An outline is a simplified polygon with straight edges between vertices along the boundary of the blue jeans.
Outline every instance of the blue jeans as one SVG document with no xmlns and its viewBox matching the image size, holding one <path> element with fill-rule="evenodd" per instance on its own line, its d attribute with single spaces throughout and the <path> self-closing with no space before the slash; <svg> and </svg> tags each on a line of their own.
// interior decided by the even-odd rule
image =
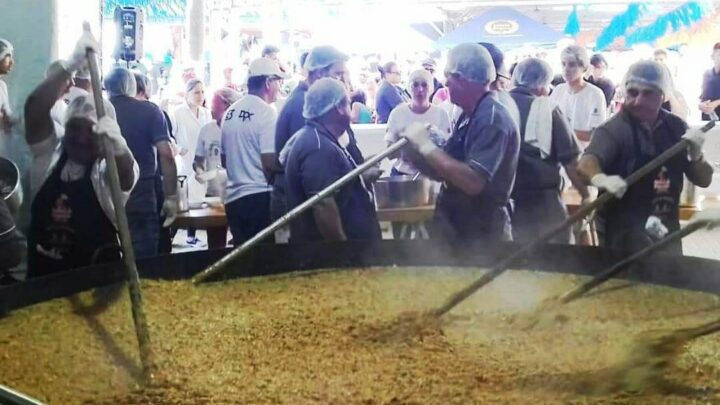
<svg viewBox="0 0 720 405">
<path fill-rule="evenodd" d="M 270 225 L 270 192 L 262 192 L 245 196 L 231 202 L 225 204 L 226 215 L 229 227 L 233 237 L 234 246 L 238 246 L 254 236 L 263 229 Z M 274 242 L 272 238 L 268 238 L 270 243 Z"/>
<path fill-rule="evenodd" d="M 127 213 L 129 227 L 134 251 L 137 258 L 151 257 L 158 255 L 159 237 L 159 215 L 155 212 L 147 213 Z"/>
</svg>

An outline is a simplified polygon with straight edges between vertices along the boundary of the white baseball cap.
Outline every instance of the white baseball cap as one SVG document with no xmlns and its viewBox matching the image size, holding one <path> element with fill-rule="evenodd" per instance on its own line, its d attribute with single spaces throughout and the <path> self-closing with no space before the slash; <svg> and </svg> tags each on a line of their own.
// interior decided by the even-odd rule
<svg viewBox="0 0 720 405">
<path fill-rule="evenodd" d="M 248 77 L 267 76 L 276 76 L 282 78 L 287 78 L 288 76 L 282 71 L 280 69 L 276 61 L 266 58 L 258 58 L 251 62 L 249 68 Z"/>
</svg>

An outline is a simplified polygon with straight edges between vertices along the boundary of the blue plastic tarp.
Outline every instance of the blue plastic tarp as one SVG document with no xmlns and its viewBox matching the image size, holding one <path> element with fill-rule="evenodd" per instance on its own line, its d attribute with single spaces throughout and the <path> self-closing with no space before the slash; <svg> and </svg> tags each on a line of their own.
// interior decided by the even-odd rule
<svg viewBox="0 0 720 405">
<path fill-rule="evenodd" d="M 554 44 L 564 37 L 563 33 L 556 31 L 545 25 L 521 13 L 510 7 L 494 7 L 440 38 L 436 41 L 435 45 L 440 48 L 452 47 L 461 43 L 470 42 L 490 42 L 500 47 L 505 48 L 527 44 Z"/>
</svg>

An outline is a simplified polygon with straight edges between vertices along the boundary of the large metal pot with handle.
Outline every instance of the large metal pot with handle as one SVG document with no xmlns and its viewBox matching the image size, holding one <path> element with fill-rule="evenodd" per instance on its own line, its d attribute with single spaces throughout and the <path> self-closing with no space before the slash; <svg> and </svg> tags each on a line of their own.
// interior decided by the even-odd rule
<svg viewBox="0 0 720 405">
<path fill-rule="evenodd" d="M 4 200 L 11 212 L 17 213 L 22 204 L 23 198 L 22 188 L 20 182 L 20 173 L 18 167 L 13 162 L 8 159 L 0 157 L 0 197 Z"/>
<path fill-rule="evenodd" d="M 378 179 L 374 184 L 375 203 L 377 209 L 392 208 L 404 208 L 424 206 L 428 205 L 432 203 L 432 181 L 425 177 L 421 176 L 415 179 L 411 176 L 399 176 L 387 177 Z"/>
</svg>

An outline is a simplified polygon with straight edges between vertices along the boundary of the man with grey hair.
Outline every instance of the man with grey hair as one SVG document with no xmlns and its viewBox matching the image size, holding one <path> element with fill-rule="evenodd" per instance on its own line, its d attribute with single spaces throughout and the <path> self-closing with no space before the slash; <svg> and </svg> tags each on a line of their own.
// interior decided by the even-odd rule
<svg viewBox="0 0 720 405">
<path fill-rule="evenodd" d="M 288 208 L 292 209 L 312 197 L 355 168 L 358 164 L 338 139 L 347 131 L 351 118 L 350 101 L 345 87 L 340 81 L 329 78 L 323 78 L 314 82 L 307 92 L 303 109 L 303 115 L 307 122 L 295 135 L 293 145 L 286 160 L 287 194 Z M 291 241 L 337 241 L 357 239 L 380 239 L 381 234 L 370 190 L 362 177 L 358 177 L 342 187 L 337 193 L 317 203 L 311 211 L 305 213 L 291 223 Z"/>
<path fill-rule="evenodd" d="M 556 86 L 550 97 L 560 108 L 568 120 L 583 148 L 589 143 L 593 129 L 600 125 L 607 117 L 607 107 L 604 94 L 598 87 L 591 85 L 584 80 L 584 75 L 590 66 L 590 59 L 585 48 L 577 45 L 570 45 L 561 52 L 562 74 L 565 82 Z"/>
<path fill-rule="evenodd" d="M 630 66 L 622 83 L 626 96 L 623 110 L 598 127 L 579 164 L 579 171 L 590 184 L 617 197 L 598 211 L 596 217 L 601 245 L 617 249 L 636 251 L 648 246 L 666 234 L 679 229 L 679 200 L 683 185 L 683 175 L 699 187 L 708 187 L 712 179 L 713 167 L 703 158 L 702 147 L 705 134 L 698 129 L 688 130 L 687 124 L 680 118 L 661 108 L 665 94 L 672 90 L 668 70 L 658 63 L 653 61 L 641 61 Z M 683 137 L 689 142 L 687 152 L 675 156 L 638 182 L 629 187 L 623 179 L 680 141 Z M 665 248 L 666 252 L 682 254 L 682 243 L 678 241 Z"/>
<path fill-rule="evenodd" d="M 125 68 L 119 67 L 112 70 L 105 79 L 104 84 L 117 115 L 117 120 L 123 136 L 126 140 L 140 168 L 140 176 L 126 207 L 127 216 L 135 254 L 140 258 L 158 255 L 160 230 L 158 226 L 160 215 L 157 209 L 159 204 L 155 184 L 159 160 L 163 181 L 164 196 L 163 209 L 166 218 L 163 225 L 167 228 L 174 220 L 178 209 L 177 184 L 177 173 L 165 118 L 160 109 L 150 102 L 136 99 L 137 81 L 133 72 Z M 144 77 L 140 88 L 145 88 Z"/>
<path fill-rule="evenodd" d="M 292 135 L 303 127 L 306 122 L 303 112 L 306 94 L 310 86 L 318 80 L 326 77 L 333 78 L 345 84 L 348 73 L 346 63 L 349 57 L 332 46 L 319 46 L 312 49 L 305 61 L 305 68 L 308 72 L 307 82 L 301 82 L 293 91 L 279 114 L 275 135 L 275 150 L 278 157 Z M 286 213 L 285 181 L 283 165 L 277 160 L 273 172 L 273 188 L 271 200 L 271 215 L 274 220 Z M 359 165 L 364 161 L 362 154 L 357 146 L 354 136 L 348 124 L 346 131 L 349 137 L 348 151 Z"/>
<path fill-rule="evenodd" d="M 517 126 L 506 107 L 499 102 L 496 93 L 490 89 L 491 83 L 496 80 L 496 73 L 491 56 L 485 48 L 478 44 L 467 43 L 456 46 L 449 53 L 445 71 L 451 102 L 462 109 L 462 113 L 449 139 L 441 150 L 433 141 L 430 133 L 434 130 L 431 126 L 415 123 L 408 126 L 403 134 L 411 143 L 415 151 L 414 162 L 421 172 L 443 182 L 437 201 L 431 237 L 458 238 L 479 238 L 489 241 L 508 240 L 512 238 L 509 211 L 509 200 L 515 176 L 520 142 Z"/>
<path fill-rule="evenodd" d="M 573 185 L 577 188 L 584 201 L 589 197 L 587 188 L 577 172 L 577 163 L 580 152 L 576 137 L 559 108 L 547 97 L 552 76 L 552 70 L 547 62 L 536 58 L 529 58 L 519 62 L 512 75 L 513 87 L 509 93 L 515 102 L 519 111 L 519 126 L 521 138 L 521 145 L 515 182 L 512 195 L 514 206 L 512 222 L 514 241 L 529 242 L 566 218 L 567 212 L 561 199 L 562 183 L 560 168 L 564 168 Z M 570 243 L 572 239 L 570 229 L 552 240 L 558 243 Z"/>
</svg>

